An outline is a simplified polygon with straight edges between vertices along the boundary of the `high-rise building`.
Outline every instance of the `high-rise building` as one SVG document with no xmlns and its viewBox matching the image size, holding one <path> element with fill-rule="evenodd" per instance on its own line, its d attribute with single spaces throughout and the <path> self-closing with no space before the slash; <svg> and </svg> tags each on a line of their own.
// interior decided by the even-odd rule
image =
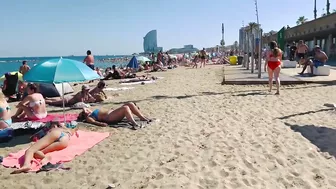
<svg viewBox="0 0 336 189">
<path fill-rule="evenodd" d="M 155 30 L 151 30 L 153 31 L 148 32 L 144 38 L 143 46 L 144 50 L 144 53 L 148 53 L 146 54 L 152 53 L 156 53 L 163 50 L 163 48 L 162 47 L 158 47 L 157 44 L 157 31 Z"/>
</svg>

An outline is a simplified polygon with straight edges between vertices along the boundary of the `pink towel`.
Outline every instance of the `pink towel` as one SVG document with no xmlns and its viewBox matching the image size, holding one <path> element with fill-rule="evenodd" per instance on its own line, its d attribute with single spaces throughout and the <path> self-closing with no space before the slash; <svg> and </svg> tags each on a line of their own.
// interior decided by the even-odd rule
<svg viewBox="0 0 336 189">
<path fill-rule="evenodd" d="M 95 145 L 103 140 L 109 136 L 109 133 L 88 132 L 84 131 L 79 131 L 77 132 L 79 136 L 80 137 L 78 137 L 74 135 L 72 136 L 68 147 L 60 151 L 55 151 L 47 154 L 51 157 L 51 159 L 50 163 L 54 164 L 56 163 L 63 162 L 67 162 L 71 161 L 74 157 L 82 154 L 87 150 L 91 148 Z M 27 149 L 25 149 L 16 153 L 12 153 L 7 156 L 7 157 L 3 159 L 2 165 L 6 167 L 15 167 L 19 168 L 23 163 L 24 159 L 24 154 L 26 150 Z M 32 163 L 31 170 L 32 171 L 38 171 L 41 167 L 40 160 L 36 160 L 34 159 Z"/>
<path fill-rule="evenodd" d="M 64 119 L 64 118 L 63 114 L 48 114 L 47 117 L 43 118 L 44 119 L 32 120 L 34 121 L 41 122 L 45 123 L 51 121 L 63 121 Z M 69 122 L 77 120 L 78 114 L 74 113 L 70 114 L 65 114 L 66 122 Z M 26 118 L 22 120 L 19 121 L 28 121 L 30 120 Z"/>
</svg>

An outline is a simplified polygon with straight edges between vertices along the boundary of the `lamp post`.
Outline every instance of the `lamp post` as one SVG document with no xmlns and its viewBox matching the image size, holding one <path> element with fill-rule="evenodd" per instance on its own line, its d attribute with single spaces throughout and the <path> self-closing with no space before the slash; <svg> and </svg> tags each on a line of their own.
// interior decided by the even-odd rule
<svg viewBox="0 0 336 189">
<path fill-rule="evenodd" d="M 256 14 L 257 22 L 258 26 L 258 30 L 257 34 L 259 38 L 258 45 L 259 49 L 258 47 L 258 78 L 261 78 L 261 58 L 262 56 L 261 57 L 262 52 L 261 47 L 262 47 L 261 43 L 263 42 L 261 41 L 262 35 L 262 29 L 260 27 L 259 21 L 258 8 L 258 4 L 257 0 L 255 0 Z M 255 43 L 254 41 L 253 43 Z"/>
<path fill-rule="evenodd" d="M 314 19 L 318 18 L 317 17 L 316 3 L 316 0 L 314 0 Z"/>
<path fill-rule="evenodd" d="M 329 0 L 327 0 L 327 3 L 326 7 L 327 11 L 327 15 L 331 14 L 330 13 L 330 4 Z M 317 0 L 315 0 L 315 1 L 316 1 Z"/>
</svg>

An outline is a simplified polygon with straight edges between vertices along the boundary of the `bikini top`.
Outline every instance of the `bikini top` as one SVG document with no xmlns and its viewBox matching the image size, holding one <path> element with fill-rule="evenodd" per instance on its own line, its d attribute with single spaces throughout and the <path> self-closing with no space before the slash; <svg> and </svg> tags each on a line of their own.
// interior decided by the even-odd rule
<svg viewBox="0 0 336 189">
<path fill-rule="evenodd" d="M 29 107 L 31 107 L 31 108 L 38 105 L 42 105 L 43 100 L 36 100 L 38 101 L 33 101 L 29 103 Z"/>
</svg>

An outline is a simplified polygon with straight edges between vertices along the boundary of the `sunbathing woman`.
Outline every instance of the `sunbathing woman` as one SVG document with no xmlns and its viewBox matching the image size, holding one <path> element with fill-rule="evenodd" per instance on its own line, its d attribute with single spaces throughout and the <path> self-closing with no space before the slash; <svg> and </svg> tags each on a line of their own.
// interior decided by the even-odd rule
<svg viewBox="0 0 336 189">
<path fill-rule="evenodd" d="M 158 78 L 153 76 L 149 78 L 147 76 L 144 76 L 140 77 L 132 79 L 121 81 L 119 82 L 122 83 L 128 83 L 141 82 L 146 81 L 157 80 Z"/>
<path fill-rule="evenodd" d="M 42 165 L 47 163 L 50 158 L 46 156 L 46 154 L 54 151 L 58 151 L 62 150 L 68 146 L 70 138 L 76 131 L 77 129 L 75 126 L 68 124 L 66 126 L 62 123 L 52 123 L 51 127 L 52 127 L 46 135 L 31 146 L 26 150 L 24 157 L 24 162 L 21 168 L 18 169 L 12 172 L 12 174 L 16 174 L 24 172 L 28 172 L 31 168 L 31 163 L 34 157 L 36 159 L 41 159 L 41 163 Z"/>
<path fill-rule="evenodd" d="M 94 98 L 95 98 L 96 101 L 94 102 L 101 102 L 105 100 L 106 98 L 107 100 L 107 96 L 103 90 L 104 89 L 106 84 L 105 83 L 102 79 L 97 85 L 97 87 L 96 87 L 90 91 L 89 92 L 90 95 Z"/>
<path fill-rule="evenodd" d="M 9 127 L 12 123 L 11 115 L 11 111 L 10 106 L 9 106 L 3 93 L 0 90 L 0 130 Z"/>
<path fill-rule="evenodd" d="M 79 115 L 78 119 L 87 121 L 87 122 L 95 125 L 104 127 L 108 126 L 108 123 L 118 122 L 122 120 L 125 116 L 130 123 L 133 127 L 133 129 L 137 129 L 142 127 L 134 120 L 132 113 L 133 114 L 140 118 L 141 121 L 144 121 L 151 122 L 151 120 L 142 115 L 142 114 L 137 106 L 133 103 L 128 103 L 114 110 L 105 110 L 97 109 L 93 110 L 93 111 L 87 108 L 84 108 L 82 112 Z"/>
<path fill-rule="evenodd" d="M 37 85 L 31 83 L 27 85 L 27 91 L 28 95 L 16 106 L 18 108 L 16 113 L 15 114 L 12 118 L 14 119 L 18 119 L 19 120 L 26 117 L 30 120 L 37 120 L 45 118 L 47 115 L 47 111 L 45 101 L 43 97 L 40 93 L 37 92 Z"/>
<path fill-rule="evenodd" d="M 69 98 L 65 98 L 64 100 L 65 106 L 71 106 L 79 102 L 90 103 L 95 102 L 96 100 L 95 98 L 91 96 L 89 92 L 90 90 L 89 86 L 85 85 L 83 85 L 82 88 L 82 90 L 75 95 Z M 58 106 L 62 106 L 63 104 L 63 99 L 59 97 L 59 98 L 50 99 L 46 99 L 46 103 L 50 105 Z"/>
</svg>

